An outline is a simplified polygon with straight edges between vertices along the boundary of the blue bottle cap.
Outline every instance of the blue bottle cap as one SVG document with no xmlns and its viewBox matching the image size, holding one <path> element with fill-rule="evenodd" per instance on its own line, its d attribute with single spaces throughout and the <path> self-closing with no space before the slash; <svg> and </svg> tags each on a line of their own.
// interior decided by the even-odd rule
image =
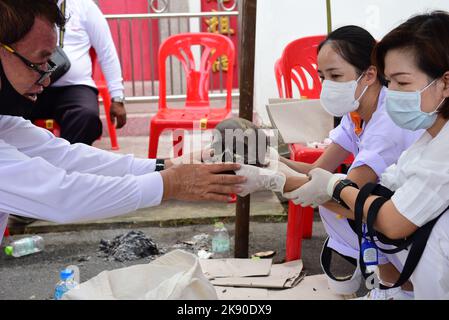
<svg viewBox="0 0 449 320">
<path fill-rule="evenodd" d="M 61 280 L 66 280 L 72 277 L 74 273 L 75 272 L 71 269 L 63 269 L 65 270 L 61 270 L 60 275 Z"/>
</svg>

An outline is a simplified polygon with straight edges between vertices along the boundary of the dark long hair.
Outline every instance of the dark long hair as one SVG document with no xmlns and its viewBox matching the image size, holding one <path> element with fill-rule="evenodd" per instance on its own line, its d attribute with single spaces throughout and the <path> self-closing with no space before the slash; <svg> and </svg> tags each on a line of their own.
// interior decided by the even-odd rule
<svg viewBox="0 0 449 320">
<path fill-rule="evenodd" d="M 318 46 L 318 53 L 324 45 L 329 43 L 333 48 L 343 59 L 356 68 L 359 75 L 373 65 L 371 58 L 373 51 L 376 45 L 376 41 L 372 35 L 366 30 L 358 26 L 352 25 L 348 25 L 337 29 L 330 33 L 322 43 Z M 378 79 L 382 85 L 386 84 L 384 78 L 378 73 Z"/>
<path fill-rule="evenodd" d="M 440 78 L 447 71 L 449 71 L 449 13 L 442 11 L 432 11 L 434 12 L 414 16 L 391 31 L 378 43 L 373 53 L 373 59 L 378 68 L 379 73 L 383 74 L 385 67 L 385 57 L 388 51 L 395 49 L 411 49 L 415 56 L 417 67 L 432 79 Z M 449 119 L 449 99 L 441 107 L 439 112 L 445 119 Z"/>
</svg>

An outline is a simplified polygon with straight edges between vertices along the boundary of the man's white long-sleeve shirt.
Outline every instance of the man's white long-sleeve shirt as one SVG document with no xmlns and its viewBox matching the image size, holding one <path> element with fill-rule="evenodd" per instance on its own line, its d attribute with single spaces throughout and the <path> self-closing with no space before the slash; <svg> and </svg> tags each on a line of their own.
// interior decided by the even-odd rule
<svg viewBox="0 0 449 320">
<path fill-rule="evenodd" d="M 6 226 L 8 215 L 11 214 L 61 223 L 107 218 L 127 213 L 140 208 L 160 205 L 163 193 L 163 181 L 159 172 L 155 172 L 155 160 L 135 158 L 131 155 L 120 155 L 94 148 L 84 144 L 69 144 L 66 140 L 54 137 L 49 131 L 35 126 L 30 122 L 19 117 L 7 116 L 0 116 L 0 244 Z"/>
<path fill-rule="evenodd" d="M 91 46 L 95 49 L 101 68 L 106 79 L 111 97 L 123 96 L 124 90 L 122 74 L 120 64 L 108 24 L 102 13 L 96 4 L 91 0 L 66 0 L 66 16 L 68 19 L 66 26 L 66 31 L 64 37 L 64 50 L 71 62 L 71 68 L 64 76 L 52 85 L 57 87 L 75 85 L 86 85 L 96 88 L 95 84 L 92 78 L 92 62 L 89 53 Z M 58 0 L 59 6 L 63 0 Z M 58 45 L 59 43 L 59 31 L 58 33 Z"/>
</svg>

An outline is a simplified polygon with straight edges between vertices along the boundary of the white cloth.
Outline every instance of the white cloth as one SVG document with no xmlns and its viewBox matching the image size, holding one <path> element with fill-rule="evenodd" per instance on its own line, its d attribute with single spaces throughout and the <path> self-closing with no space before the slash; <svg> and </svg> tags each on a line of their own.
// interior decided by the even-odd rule
<svg viewBox="0 0 449 320">
<path fill-rule="evenodd" d="M 98 60 L 108 85 L 108 89 L 111 97 L 123 96 L 124 90 L 122 75 L 120 64 L 110 30 L 107 22 L 100 10 L 93 0 L 66 0 L 66 15 L 69 19 L 66 25 L 66 30 L 64 38 L 64 50 L 71 62 L 71 68 L 64 76 L 52 85 L 56 87 L 76 85 L 85 85 L 96 88 L 96 86 L 92 78 L 92 62 L 89 53 L 90 48 L 93 47 L 96 51 Z M 58 0 L 58 5 L 62 4 L 62 0 Z M 59 43 L 59 31 L 58 33 L 58 45 Z"/>
<path fill-rule="evenodd" d="M 197 257 L 190 253 L 180 250 L 174 250 L 148 264 L 137 265 L 110 271 L 104 271 L 95 277 L 85 282 L 64 294 L 63 300 L 217 300 L 217 295 L 213 285 L 206 278 L 203 273 Z"/>
<path fill-rule="evenodd" d="M 355 158 L 349 170 L 365 165 L 369 166 L 376 174 L 380 177 L 387 167 L 395 163 L 403 152 L 422 135 L 424 131 L 420 130 L 415 132 L 403 129 L 394 124 L 394 123 L 388 115 L 385 108 L 385 87 L 380 92 L 377 108 L 368 123 L 363 125 L 363 132 L 359 137 L 354 132 L 355 126 L 349 115 L 343 116 L 340 125 L 330 132 L 330 139 L 334 142 L 353 154 Z M 330 237 L 328 245 L 339 253 L 358 259 L 358 244 L 356 236 L 348 224 L 347 219 L 339 217 L 333 212 L 323 207 L 319 207 L 319 211 L 327 233 Z M 381 254 L 378 261 L 382 264 L 388 261 Z"/>
<path fill-rule="evenodd" d="M 428 241 L 422 256 L 411 278 L 414 287 L 415 299 L 449 299 L 449 214 L 445 213 L 438 221 L 434 227 Z"/>
<path fill-rule="evenodd" d="M 381 184 L 395 192 L 392 198 L 392 202 L 400 213 L 414 224 L 420 227 L 440 214 L 449 204 L 449 149 L 446 147 L 449 140 L 449 121 L 436 137 L 432 139 L 431 135 L 426 131 L 417 142 L 401 155 L 398 161 L 397 165 L 390 166 L 381 177 Z"/>
<path fill-rule="evenodd" d="M 391 200 L 398 211 L 406 218 L 417 226 L 421 226 L 435 218 L 449 206 L 449 165 L 447 161 L 449 154 L 447 143 L 449 136 L 449 121 L 434 139 L 427 131 L 415 144 L 402 154 L 397 164 L 389 167 L 381 177 L 381 184 L 392 190 L 396 190 Z M 449 291 L 449 215 L 447 211 L 434 226 L 422 257 L 411 278 L 414 287 L 416 299 L 447 299 Z M 408 252 L 404 251 L 394 255 L 387 255 L 388 259 L 395 265 L 398 270 L 402 270 Z"/>
<path fill-rule="evenodd" d="M 154 172 L 156 160 L 144 159 L 137 159 L 130 155 L 119 155 L 81 144 L 70 145 L 66 140 L 56 138 L 47 130 L 38 127 L 20 117 L 0 116 L 0 231 L 5 229 L 8 214 L 12 214 L 60 223 L 85 220 L 100 219 L 120 215 L 141 208 L 159 205 L 163 194 L 163 182 L 160 173 Z M 0 232 L 0 242 L 4 233 Z"/>
</svg>

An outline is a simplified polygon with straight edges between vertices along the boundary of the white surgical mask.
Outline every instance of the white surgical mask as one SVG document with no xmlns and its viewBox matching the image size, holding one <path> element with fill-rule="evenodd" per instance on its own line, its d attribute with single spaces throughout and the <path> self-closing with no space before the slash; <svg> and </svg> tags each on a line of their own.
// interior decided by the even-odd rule
<svg viewBox="0 0 449 320">
<path fill-rule="evenodd" d="M 361 95 L 356 99 L 355 94 L 357 87 L 358 83 L 363 76 L 363 73 L 357 80 L 353 80 L 348 82 L 337 82 L 328 80 L 324 80 L 320 97 L 321 104 L 326 111 L 333 116 L 340 117 L 346 114 L 354 111 L 358 109 L 360 100 L 363 96 L 368 88 L 368 86 L 365 87 Z"/>
<path fill-rule="evenodd" d="M 406 129 L 415 131 L 421 129 L 429 129 L 435 122 L 437 117 L 437 113 L 440 107 L 445 100 L 445 99 L 442 100 L 433 112 L 428 113 L 421 110 L 421 93 L 431 86 L 437 79 L 431 82 L 431 83 L 421 90 L 413 92 L 406 92 L 387 90 L 385 103 L 387 112 L 394 122 L 400 127 Z"/>
</svg>

